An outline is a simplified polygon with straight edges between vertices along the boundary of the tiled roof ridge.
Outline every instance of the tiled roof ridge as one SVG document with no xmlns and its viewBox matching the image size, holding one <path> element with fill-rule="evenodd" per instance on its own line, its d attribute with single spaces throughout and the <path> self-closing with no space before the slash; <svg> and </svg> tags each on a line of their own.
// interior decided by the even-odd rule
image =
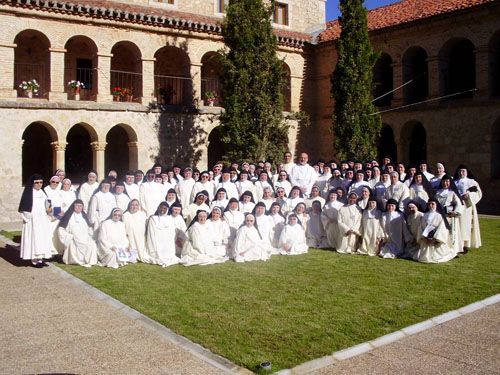
<svg viewBox="0 0 500 375">
<path fill-rule="evenodd" d="M 58 0 L 0 0 L 0 5 L 5 5 L 43 11 L 88 17 L 115 20 L 120 22 L 141 24 L 154 26 L 188 30 L 220 35 L 222 30 L 219 18 L 158 8 L 148 7 L 135 4 L 127 4 L 113 3 L 106 0 L 76 0 L 72 1 Z M 306 43 L 311 41 L 311 35 L 293 31 L 273 29 L 279 44 L 297 48 L 302 48 Z"/>
<path fill-rule="evenodd" d="M 401 1 L 376 8 L 368 11 L 368 30 L 372 31 L 397 26 L 416 21 L 425 19 L 444 14 L 458 11 L 498 1 L 499 0 L 401 0 Z M 339 20 L 338 19 L 327 22 L 327 29 L 318 36 L 318 43 L 336 40 L 340 37 L 341 30 Z"/>
</svg>

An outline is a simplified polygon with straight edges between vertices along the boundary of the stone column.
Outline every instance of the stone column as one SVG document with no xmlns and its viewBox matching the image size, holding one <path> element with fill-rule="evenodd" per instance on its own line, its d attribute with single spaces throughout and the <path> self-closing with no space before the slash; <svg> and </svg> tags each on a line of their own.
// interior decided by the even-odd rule
<svg viewBox="0 0 500 375">
<path fill-rule="evenodd" d="M 302 92 L 303 77 L 301 76 L 293 76 L 293 74 L 290 78 L 291 102 L 291 110 L 292 112 L 296 112 L 300 111 L 301 92 Z"/>
<path fill-rule="evenodd" d="M 428 98 L 432 99 L 439 98 L 441 90 L 440 85 L 441 78 L 440 77 L 440 58 L 437 56 L 430 56 L 427 58 L 428 68 L 428 83 L 429 91 Z M 434 103 L 438 105 L 439 101 L 434 102 L 430 102 L 430 104 Z"/>
<path fill-rule="evenodd" d="M 96 98 L 97 102 L 112 102 L 112 96 L 110 91 L 111 79 L 111 58 L 114 56 L 111 54 L 97 54 L 97 93 Z"/>
<path fill-rule="evenodd" d="M 196 107 L 200 106 L 203 100 L 201 90 L 202 85 L 201 76 L 201 69 L 202 65 L 200 61 L 200 63 L 196 63 L 192 62 L 190 67 L 190 71 L 192 83 L 192 92 L 193 102 Z"/>
<path fill-rule="evenodd" d="M 142 89 L 143 91 L 141 101 L 142 105 L 147 105 L 155 100 L 154 74 L 154 64 L 156 60 L 155 58 L 142 58 Z"/>
<path fill-rule="evenodd" d="M 60 48 L 50 48 L 50 84 L 49 101 L 55 101 L 62 102 L 67 100 L 67 94 L 65 91 L 64 73 L 65 67 L 65 57 L 66 49 Z"/>
<path fill-rule="evenodd" d="M 394 89 L 401 86 L 404 82 L 403 81 L 403 65 L 398 62 L 392 64 L 393 72 L 393 85 Z M 398 107 L 404 104 L 404 89 L 400 88 L 393 92 L 393 98 L 391 104 L 392 107 Z"/>
<path fill-rule="evenodd" d="M 15 61 L 14 56 L 14 50 L 17 46 L 16 44 L 4 43 L 0 43 L 0 99 L 15 99 L 17 96 L 17 91 L 12 87 L 17 87 L 21 82 L 14 82 L 14 65 Z"/>
<path fill-rule="evenodd" d="M 486 100 L 489 98 L 492 88 L 490 87 L 489 72 L 490 50 L 488 45 L 477 46 L 475 53 L 476 79 L 476 88 L 479 90 L 474 92 L 474 100 Z"/>
<path fill-rule="evenodd" d="M 135 141 L 131 142 L 128 142 L 129 158 L 129 164 L 128 168 L 131 170 L 135 170 L 134 171 L 138 169 L 138 156 L 139 142 Z"/>
<path fill-rule="evenodd" d="M 105 151 L 107 142 L 94 141 L 90 143 L 92 149 L 93 155 L 93 168 L 97 173 L 100 179 L 103 179 L 105 176 Z"/>
<path fill-rule="evenodd" d="M 56 141 L 50 143 L 53 151 L 53 169 L 54 171 L 58 169 L 65 169 L 65 151 L 67 144 L 66 142 Z"/>
</svg>

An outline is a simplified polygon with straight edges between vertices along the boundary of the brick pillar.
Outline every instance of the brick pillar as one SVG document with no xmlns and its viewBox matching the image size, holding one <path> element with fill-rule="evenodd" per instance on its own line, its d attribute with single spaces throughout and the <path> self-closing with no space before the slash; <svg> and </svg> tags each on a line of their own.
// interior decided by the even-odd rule
<svg viewBox="0 0 500 375">
<path fill-rule="evenodd" d="M 61 169 L 65 170 L 65 152 L 67 144 L 66 142 L 56 141 L 50 143 L 53 151 L 53 170 Z"/>
<path fill-rule="evenodd" d="M 14 81 L 14 50 L 17 46 L 16 44 L 0 43 L 0 99 L 15 99 L 17 96 L 17 91 L 12 88 L 20 84 Z"/>
<path fill-rule="evenodd" d="M 403 83 L 403 66 L 400 62 L 392 64 L 393 72 L 393 88 L 400 87 Z M 397 107 L 403 105 L 404 99 L 403 92 L 404 94 L 403 88 L 399 88 L 399 89 L 393 92 L 393 98 L 390 106 Z"/>
<path fill-rule="evenodd" d="M 138 166 L 138 154 L 139 144 L 136 140 L 132 142 L 128 142 L 129 158 L 129 164 L 128 168 L 135 171 L 135 170 L 139 169 Z"/>
<path fill-rule="evenodd" d="M 431 99 L 438 98 L 441 92 L 440 77 L 440 60 L 438 56 L 430 56 L 427 58 L 428 68 L 428 79 L 429 91 L 428 98 Z M 433 103 L 439 103 L 437 101 Z"/>
<path fill-rule="evenodd" d="M 50 84 L 49 101 L 55 101 L 62 102 L 67 100 L 67 94 L 65 91 L 64 73 L 65 67 L 65 57 L 66 49 L 58 48 L 50 48 Z"/>
<path fill-rule="evenodd" d="M 110 91 L 111 77 L 111 58 L 114 56 L 111 54 L 97 54 L 97 93 L 96 98 L 97 102 L 112 102 L 112 96 Z"/>
<path fill-rule="evenodd" d="M 202 85 L 201 76 L 201 68 L 202 64 L 200 63 L 191 63 L 190 69 L 190 73 L 192 81 L 192 92 L 193 102 L 196 107 L 200 106 L 202 102 L 200 101 L 205 99 L 201 97 L 201 89 Z"/>
<path fill-rule="evenodd" d="M 303 77 L 301 76 L 293 76 L 293 74 L 290 78 L 290 82 L 291 98 L 291 110 L 292 112 L 296 112 L 300 111 L 301 92 L 302 90 L 303 81 Z"/>
<path fill-rule="evenodd" d="M 105 177 L 105 151 L 107 142 L 94 141 L 90 143 L 93 153 L 93 168 L 101 179 Z"/>
<path fill-rule="evenodd" d="M 143 105 L 147 105 L 153 101 L 155 101 L 154 73 L 154 62 L 157 60 L 154 58 L 142 58 L 142 86 L 143 92 L 141 102 Z"/>
<path fill-rule="evenodd" d="M 477 46 L 475 53 L 476 75 L 476 88 L 479 90 L 474 92 L 474 100 L 487 100 L 489 97 L 492 90 L 491 83 L 489 79 L 489 70 L 490 50 L 488 45 Z"/>
</svg>

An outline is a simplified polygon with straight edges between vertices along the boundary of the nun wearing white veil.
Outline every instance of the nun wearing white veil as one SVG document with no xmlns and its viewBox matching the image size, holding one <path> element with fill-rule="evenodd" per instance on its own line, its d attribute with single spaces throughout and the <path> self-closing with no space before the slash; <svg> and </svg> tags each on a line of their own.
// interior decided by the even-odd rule
<svg viewBox="0 0 500 375">
<path fill-rule="evenodd" d="M 130 248 L 137 251 L 137 259 L 141 262 L 147 263 L 151 262 L 147 253 L 145 244 L 146 224 L 147 218 L 145 212 L 140 209 L 140 203 L 138 199 L 132 199 L 129 203 L 127 209 L 123 215 L 123 221 L 125 225 L 126 233 L 130 244 Z"/>
<path fill-rule="evenodd" d="M 179 263 L 180 259 L 176 255 L 176 247 L 175 243 L 176 229 L 173 218 L 168 213 L 169 207 L 166 202 L 161 202 L 158 207 L 155 214 L 149 218 L 147 226 L 146 244 L 148 263 L 157 264 L 164 268 Z"/>
<path fill-rule="evenodd" d="M 35 268 L 40 268 L 46 265 L 43 259 L 50 259 L 52 256 L 52 244 L 49 218 L 48 213 L 50 209 L 47 196 L 42 189 L 43 181 L 43 176 L 36 174 L 29 178 L 25 186 L 20 202 L 18 211 L 21 215 L 23 223 L 20 252 L 21 259 L 30 260 Z"/>
<path fill-rule="evenodd" d="M 233 257 L 236 262 L 259 261 L 257 260 L 267 261 L 270 257 L 271 249 L 267 242 L 262 239 L 255 222 L 255 215 L 246 213 L 244 223 L 237 231 L 235 242 L 234 241 Z"/>
<path fill-rule="evenodd" d="M 78 198 L 82 200 L 84 204 L 84 212 L 88 213 L 89 206 L 91 197 L 98 188 L 99 185 L 97 181 L 97 175 L 95 171 L 90 171 L 87 176 L 87 181 L 80 186 L 78 190 Z"/>
<path fill-rule="evenodd" d="M 188 241 L 185 242 L 183 249 L 180 263 L 185 266 L 202 265 L 221 263 L 225 262 L 228 258 L 224 255 L 222 256 L 221 252 L 216 248 L 215 243 L 220 240 L 215 238 L 212 225 L 208 220 L 208 212 L 203 210 L 198 210 L 193 220 L 188 228 L 187 233 Z"/>
<path fill-rule="evenodd" d="M 62 259 L 65 264 L 71 264 L 80 265 L 84 267 L 90 267 L 97 264 L 97 246 L 93 239 L 93 231 L 88 220 L 87 216 L 83 211 L 84 203 L 80 200 L 75 200 L 67 209 L 64 216 L 60 222 L 57 230 L 59 241 L 64 245 L 64 250 Z"/>
</svg>

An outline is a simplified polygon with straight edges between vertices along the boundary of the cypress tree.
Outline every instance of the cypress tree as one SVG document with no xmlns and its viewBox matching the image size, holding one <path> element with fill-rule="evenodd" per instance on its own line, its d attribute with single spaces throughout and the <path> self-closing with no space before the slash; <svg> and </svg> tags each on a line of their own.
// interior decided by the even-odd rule
<svg viewBox="0 0 500 375">
<path fill-rule="evenodd" d="M 335 101 L 335 106 L 333 118 L 334 147 L 337 157 L 341 159 L 360 160 L 371 160 L 377 156 L 377 144 L 381 127 L 381 119 L 379 115 L 371 115 L 377 111 L 372 103 L 372 87 L 373 73 L 372 69 L 377 56 L 372 47 L 368 36 L 367 13 L 362 0 L 340 0 L 340 8 L 342 15 L 339 19 L 341 30 L 341 35 L 336 44 L 337 49 L 338 61 L 332 77 L 332 95 Z"/>
<path fill-rule="evenodd" d="M 282 89 L 284 82 L 282 62 L 277 56 L 277 40 L 271 27 L 271 18 L 274 1 L 267 5 L 261 0 L 230 0 L 222 32 L 226 47 L 222 57 L 222 64 L 224 68 L 224 76 L 222 80 L 224 114 L 220 115 L 222 140 L 225 144 L 225 160 L 278 160 L 287 148 L 289 127 L 283 119 L 283 98 Z"/>
</svg>

